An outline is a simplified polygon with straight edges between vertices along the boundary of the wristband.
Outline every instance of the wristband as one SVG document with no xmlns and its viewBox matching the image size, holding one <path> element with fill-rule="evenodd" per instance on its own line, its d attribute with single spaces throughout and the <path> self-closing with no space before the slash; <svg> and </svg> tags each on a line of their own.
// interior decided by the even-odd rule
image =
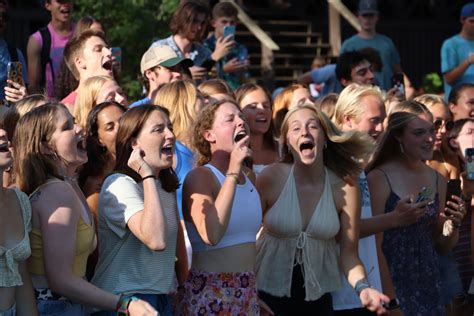
<svg viewBox="0 0 474 316">
<path fill-rule="evenodd" d="M 229 172 L 231 173 L 226 173 L 226 177 L 231 177 L 235 179 L 237 183 L 239 178 L 239 173 L 235 173 Z"/>
<path fill-rule="evenodd" d="M 360 296 L 360 294 L 363 290 L 368 288 L 372 288 L 372 287 L 364 278 L 356 282 L 355 286 L 355 290 L 358 296 Z"/>
<path fill-rule="evenodd" d="M 119 300 L 117 304 L 116 313 L 117 316 L 129 316 L 130 314 L 128 309 L 131 302 L 139 300 L 140 299 L 136 297 L 131 295 L 127 295 L 121 294 Z"/>
<path fill-rule="evenodd" d="M 152 174 L 153 175 L 147 175 L 149 176 L 142 177 L 142 181 L 147 180 L 145 179 L 151 178 L 156 179 L 156 176 Z"/>
</svg>

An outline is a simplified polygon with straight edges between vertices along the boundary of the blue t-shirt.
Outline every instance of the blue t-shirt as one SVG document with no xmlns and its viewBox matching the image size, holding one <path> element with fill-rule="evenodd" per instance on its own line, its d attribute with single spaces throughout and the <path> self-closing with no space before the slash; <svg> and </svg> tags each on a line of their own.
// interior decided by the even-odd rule
<svg viewBox="0 0 474 316">
<path fill-rule="evenodd" d="M 341 54 L 349 51 L 358 50 L 367 47 L 375 48 L 380 54 L 383 65 L 382 71 L 379 73 L 375 73 L 376 79 L 382 88 L 386 90 L 390 89 L 392 85 L 391 80 L 393 73 L 393 65 L 400 65 L 400 56 L 392 40 L 386 36 L 377 33 L 372 39 L 365 39 L 356 34 L 343 42 L 341 49 Z"/>
<path fill-rule="evenodd" d="M 195 66 L 201 66 L 204 62 L 204 61 L 212 59 L 211 57 L 212 53 L 211 51 L 199 42 L 193 42 L 189 55 L 189 57 L 193 62 Z M 174 40 L 172 35 L 164 39 L 158 40 L 152 43 L 151 47 L 156 46 L 168 46 L 173 49 L 174 52 L 180 57 L 184 58 L 186 57 L 177 45 Z"/>
<path fill-rule="evenodd" d="M 336 65 L 334 64 L 329 64 L 317 69 L 312 70 L 310 74 L 312 79 L 314 83 L 319 84 L 323 84 L 319 97 L 322 97 L 330 93 L 338 93 L 342 91 L 342 87 L 339 81 L 336 76 L 336 71 L 335 73 Z"/>
<path fill-rule="evenodd" d="M 8 64 L 11 60 L 10 55 L 6 41 L 4 39 L 0 39 L 0 99 L 3 100 L 5 99 L 4 87 L 6 86 L 8 66 Z M 28 83 L 27 78 L 28 78 L 27 73 L 27 65 L 24 57 L 21 51 L 17 49 L 18 60 L 22 65 L 22 70 L 23 78 L 25 85 Z"/>
<path fill-rule="evenodd" d="M 463 38 L 459 35 L 456 35 L 444 41 L 441 50 L 441 72 L 444 74 L 458 66 L 468 58 L 470 53 L 474 53 L 474 41 L 470 41 Z M 466 70 L 456 81 L 453 86 L 463 83 L 474 83 L 474 66 L 471 64 Z M 443 77 L 444 83 L 445 98 L 447 101 L 453 85 L 449 85 Z"/>
<path fill-rule="evenodd" d="M 193 153 L 190 149 L 180 142 L 176 140 L 176 145 L 175 149 L 177 161 L 175 172 L 176 172 L 180 185 L 176 192 L 177 203 L 180 219 L 183 219 L 182 206 L 182 193 L 184 181 L 187 173 L 193 169 L 194 161 L 194 157 Z"/>
<path fill-rule="evenodd" d="M 129 109 L 134 107 L 139 106 L 146 104 L 150 104 L 151 103 L 151 99 L 148 97 L 146 97 L 142 99 L 135 102 L 128 106 Z"/>
</svg>

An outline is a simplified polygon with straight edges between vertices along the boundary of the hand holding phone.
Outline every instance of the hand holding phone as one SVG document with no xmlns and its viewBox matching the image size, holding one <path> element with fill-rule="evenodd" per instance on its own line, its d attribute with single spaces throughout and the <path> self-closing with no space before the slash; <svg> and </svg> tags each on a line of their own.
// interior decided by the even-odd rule
<svg viewBox="0 0 474 316">
<path fill-rule="evenodd" d="M 452 197 L 453 195 L 456 196 L 460 197 L 461 195 L 461 180 L 457 179 L 450 179 L 447 184 L 446 203 L 450 202 L 448 201 L 453 201 Z"/>
<path fill-rule="evenodd" d="M 470 180 L 474 180 L 474 148 L 466 148 L 465 151 L 465 165 L 466 175 L 466 179 Z"/>
<path fill-rule="evenodd" d="M 235 36 L 236 29 L 235 25 L 226 25 L 225 27 L 224 25 L 223 36 L 225 38 L 226 38 L 230 35 Z"/>
<path fill-rule="evenodd" d="M 25 85 L 23 78 L 23 73 L 22 69 L 23 65 L 19 62 L 10 62 L 8 63 L 7 72 L 7 79 L 22 86 L 26 86 Z"/>
<path fill-rule="evenodd" d="M 404 78 L 403 73 L 397 73 L 399 74 L 394 74 L 392 77 L 392 88 L 396 88 L 397 90 L 397 95 L 401 96 L 404 98 L 406 98 L 404 83 Z"/>
</svg>

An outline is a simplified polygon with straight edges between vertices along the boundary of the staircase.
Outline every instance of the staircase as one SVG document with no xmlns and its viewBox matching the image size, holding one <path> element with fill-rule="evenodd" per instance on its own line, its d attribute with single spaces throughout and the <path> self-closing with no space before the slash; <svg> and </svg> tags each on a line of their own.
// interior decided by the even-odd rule
<svg viewBox="0 0 474 316">
<path fill-rule="evenodd" d="M 252 10 L 248 13 L 257 23 L 275 42 L 281 49 L 277 51 L 273 51 L 273 57 L 274 82 L 270 86 L 280 87 L 284 87 L 295 82 L 301 74 L 311 69 L 312 60 L 317 56 L 321 56 L 329 62 L 331 58 L 331 48 L 329 44 L 324 42 L 322 33 L 314 31 L 312 22 L 301 16 L 296 16 L 284 15 L 280 12 L 263 11 L 261 10 Z M 245 26 L 239 25 L 237 29 L 237 40 L 248 48 L 250 60 L 250 70 L 251 78 L 255 79 L 257 83 L 267 86 L 270 85 L 266 82 L 262 82 L 261 63 L 262 52 L 261 51 L 261 44 Z"/>
</svg>

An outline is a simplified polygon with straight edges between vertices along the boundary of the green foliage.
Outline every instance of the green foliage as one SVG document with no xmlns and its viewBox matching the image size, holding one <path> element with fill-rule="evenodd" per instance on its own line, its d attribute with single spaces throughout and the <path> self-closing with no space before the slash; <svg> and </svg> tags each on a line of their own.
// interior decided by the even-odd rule
<svg viewBox="0 0 474 316">
<path fill-rule="evenodd" d="M 75 0 L 75 16 L 77 20 L 86 15 L 89 15 L 101 22 L 105 29 L 108 41 L 111 46 L 119 46 L 122 50 L 122 72 L 119 79 L 122 86 L 129 96 L 130 100 L 136 100 L 141 96 L 142 90 L 138 81 L 140 62 L 142 55 L 155 39 L 165 37 L 169 35 L 169 20 L 180 2 L 178 0 Z"/>
<path fill-rule="evenodd" d="M 437 73 L 433 72 L 433 73 L 426 74 L 423 79 L 423 84 L 424 92 L 427 93 L 431 93 L 438 94 L 443 92 L 443 82 L 441 76 Z"/>
</svg>

